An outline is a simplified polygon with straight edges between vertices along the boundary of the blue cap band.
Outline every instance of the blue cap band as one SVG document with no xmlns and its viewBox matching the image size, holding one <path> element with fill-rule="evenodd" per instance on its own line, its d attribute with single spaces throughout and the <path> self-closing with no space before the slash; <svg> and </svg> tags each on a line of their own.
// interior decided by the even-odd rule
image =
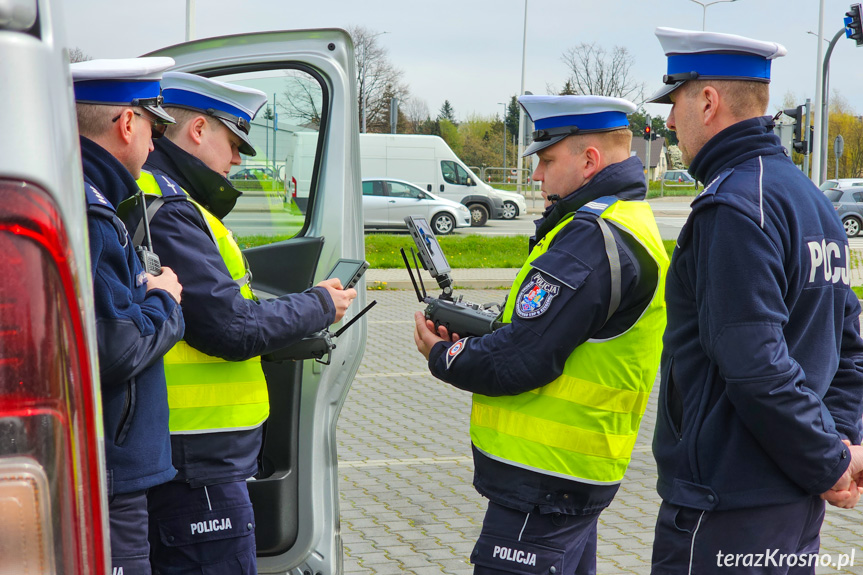
<svg viewBox="0 0 863 575">
<path fill-rule="evenodd" d="M 211 108 L 220 111 L 251 121 L 251 116 L 246 112 L 223 101 L 189 91 L 174 88 L 164 89 L 162 94 L 163 98 L 163 106 L 171 106 L 171 105 L 188 107 L 204 111 Z"/>
<path fill-rule="evenodd" d="M 771 61 L 761 56 L 746 54 L 695 53 L 691 54 L 668 55 L 667 75 L 696 72 L 701 76 L 736 78 L 746 78 L 770 80 Z"/>
<path fill-rule="evenodd" d="M 74 83 L 75 101 L 99 102 L 110 104 L 129 104 L 136 99 L 157 98 L 160 94 L 160 84 L 159 80 L 153 81 L 88 80 Z"/>
<path fill-rule="evenodd" d="M 534 121 L 535 130 L 545 130 L 554 128 L 575 126 L 584 131 L 608 130 L 616 128 L 625 127 L 630 125 L 626 114 L 622 112 L 613 111 L 590 114 L 559 116 L 548 117 Z"/>
</svg>

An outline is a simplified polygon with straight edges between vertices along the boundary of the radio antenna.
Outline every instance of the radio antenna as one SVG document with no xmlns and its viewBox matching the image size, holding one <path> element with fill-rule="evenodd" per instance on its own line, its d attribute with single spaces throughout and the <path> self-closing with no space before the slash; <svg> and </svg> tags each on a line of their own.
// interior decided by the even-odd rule
<svg viewBox="0 0 863 575">
<path fill-rule="evenodd" d="M 400 252 L 402 256 L 407 270 L 411 281 L 415 290 L 416 295 L 420 304 L 424 301 L 419 288 L 415 279 L 413 275 L 412 270 L 405 252 L 404 248 L 400 248 Z M 421 276 L 419 281 L 422 281 Z"/>
<path fill-rule="evenodd" d="M 417 272 L 417 277 L 419 278 L 420 284 L 422 288 L 423 302 L 428 297 L 426 291 L 424 287 L 424 282 L 423 282 L 419 264 L 417 260 L 417 255 L 415 251 L 412 246 L 411 250 Z"/>
</svg>

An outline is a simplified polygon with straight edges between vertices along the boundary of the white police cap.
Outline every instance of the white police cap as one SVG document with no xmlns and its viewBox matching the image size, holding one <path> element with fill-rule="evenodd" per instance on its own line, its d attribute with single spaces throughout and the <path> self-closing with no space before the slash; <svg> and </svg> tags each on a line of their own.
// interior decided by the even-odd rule
<svg viewBox="0 0 863 575">
<path fill-rule="evenodd" d="M 619 98 L 589 95 L 577 96 L 571 95 L 561 96 L 523 95 L 518 98 L 519 103 L 534 123 L 533 141 L 524 152 L 523 156 L 528 156 L 554 144 L 570 135 L 588 133 L 609 131 L 629 126 L 628 115 L 636 111 L 636 106 L 627 100 Z"/>
<path fill-rule="evenodd" d="M 249 139 L 250 122 L 267 100 L 267 95 L 260 90 L 218 81 L 193 74 L 178 72 L 167 72 L 162 80 L 164 104 L 197 111 L 218 118 L 235 134 L 241 139 L 240 151 L 246 155 L 255 156 L 256 152 Z"/>
<path fill-rule="evenodd" d="M 144 107 L 165 123 L 174 123 L 174 119 L 161 108 L 162 98 L 160 91 L 160 80 L 165 70 L 174 65 L 174 59 L 167 57 L 144 57 L 124 59 L 98 59 L 70 64 L 73 79 L 76 102 L 90 104 Z"/>
<path fill-rule="evenodd" d="M 667 72 L 662 81 L 667 85 L 655 93 L 647 102 L 672 104 L 669 95 L 687 80 L 696 79 L 721 79 L 759 81 L 770 83 L 771 60 L 784 56 L 787 52 L 782 44 L 757 40 L 735 35 L 711 32 L 691 31 L 659 27 L 655 32 L 668 59 Z"/>
</svg>

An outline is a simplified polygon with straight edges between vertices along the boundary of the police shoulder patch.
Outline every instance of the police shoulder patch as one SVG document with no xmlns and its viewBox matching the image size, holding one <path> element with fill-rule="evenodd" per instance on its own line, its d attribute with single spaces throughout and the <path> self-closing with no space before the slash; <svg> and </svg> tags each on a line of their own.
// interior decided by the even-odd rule
<svg viewBox="0 0 863 575">
<path fill-rule="evenodd" d="M 465 348 L 466 342 L 468 338 L 462 338 L 456 342 L 451 346 L 447 349 L 446 356 L 446 367 L 448 370 L 456 358 Z"/>
<path fill-rule="evenodd" d="M 549 308 L 553 300 L 560 292 L 560 285 L 555 284 L 548 281 L 544 278 L 540 272 L 535 272 L 529 281 L 520 291 L 515 304 L 515 311 L 518 316 L 524 319 L 529 319 L 538 317 L 544 314 Z"/>
</svg>

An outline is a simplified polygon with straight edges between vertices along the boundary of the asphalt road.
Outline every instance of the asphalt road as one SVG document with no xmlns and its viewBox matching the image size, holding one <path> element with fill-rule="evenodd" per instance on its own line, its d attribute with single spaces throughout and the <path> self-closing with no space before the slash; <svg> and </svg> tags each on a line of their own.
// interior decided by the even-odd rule
<svg viewBox="0 0 863 575">
<path fill-rule="evenodd" d="M 302 219 L 286 210 L 278 196 L 262 192 L 246 192 L 235 209 L 223 220 L 236 236 L 259 235 L 289 235 L 295 233 L 302 224 Z M 489 220 L 485 226 L 477 227 L 458 228 L 453 234 L 458 235 L 475 234 L 485 236 L 531 235 L 535 228 L 533 220 L 539 217 L 543 202 L 527 199 L 529 213 L 521 215 L 513 220 Z M 650 200 L 663 239 L 676 239 L 689 211 L 690 198 L 674 199 Z M 860 247 L 863 247 L 862 238 Z"/>
</svg>

